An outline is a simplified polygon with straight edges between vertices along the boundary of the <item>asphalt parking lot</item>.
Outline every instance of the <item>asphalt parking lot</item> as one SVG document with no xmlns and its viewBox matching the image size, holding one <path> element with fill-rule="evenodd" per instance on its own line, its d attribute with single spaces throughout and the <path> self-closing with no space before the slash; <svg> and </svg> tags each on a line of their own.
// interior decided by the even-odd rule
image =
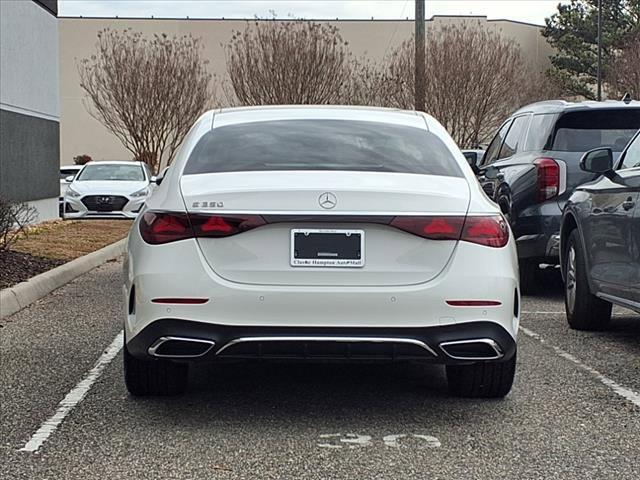
<svg viewBox="0 0 640 480">
<path fill-rule="evenodd" d="M 192 479 L 426 479 L 637 479 L 640 473 L 640 316 L 617 308 L 609 332 L 588 333 L 569 330 L 564 319 L 562 299 L 553 280 L 542 295 L 524 298 L 516 385 L 508 397 L 502 401 L 464 400 L 449 397 L 442 368 L 407 365 L 238 364 L 193 368 L 190 391 L 182 397 L 139 400 L 129 396 L 123 386 L 119 334 L 121 330 L 120 262 L 110 262 L 56 291 L 30 307 L 0 322 L 0 329 L 1 479 L 177 478 Z"/>
</svg>

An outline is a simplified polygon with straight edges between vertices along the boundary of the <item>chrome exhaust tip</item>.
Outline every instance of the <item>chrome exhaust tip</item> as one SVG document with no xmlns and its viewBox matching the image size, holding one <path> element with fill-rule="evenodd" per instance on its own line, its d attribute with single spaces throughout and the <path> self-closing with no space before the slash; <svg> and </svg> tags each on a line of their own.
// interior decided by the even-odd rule
<svg viewBox="0 0 640 480">
<path fill-rule="evenodd" d="M 159 337 L 149 348 L 148 355 L 158 358 L 185 359 L 202 357 L 208 353 L 215 345 L 215 341 L 201 339 L 169 336 Z"/>
<path fill-rule="evenodd" d="M 487 338 L 464 340 L 457 341 L 443 342 L 439 344 L 440 349 L 449 357 L 456 360 L 497 360 L 503 357 L 504 353 L 498 344 L 494 340 Z"/>
</svg>

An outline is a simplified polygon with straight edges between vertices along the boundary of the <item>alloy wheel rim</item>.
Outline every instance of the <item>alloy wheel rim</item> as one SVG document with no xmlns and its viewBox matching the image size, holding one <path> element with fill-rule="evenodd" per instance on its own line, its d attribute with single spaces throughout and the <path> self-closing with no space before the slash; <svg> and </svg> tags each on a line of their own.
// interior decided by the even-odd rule
<svg viewBox="0 0 640 480">
<path fill-rule="evenodd" d="M 575 306 L 576 288 L 576 255 L 575 248 L 571 246 L 568 252 L 566 280 L 566 288 L 565 286 L 567 304 L 569 311 L 573 312 Z"/>
</svg>

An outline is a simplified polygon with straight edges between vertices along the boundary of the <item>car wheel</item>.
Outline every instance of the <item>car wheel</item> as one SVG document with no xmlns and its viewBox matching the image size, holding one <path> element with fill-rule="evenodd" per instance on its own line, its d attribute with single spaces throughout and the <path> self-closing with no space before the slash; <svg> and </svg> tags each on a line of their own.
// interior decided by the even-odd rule
<svg viewBox="0 0 640 480">
<path fill-rule="evenodd" d="M 506 361 L 497 363 L 488 363 L 484 362 L 468 365 L 450 365 L 446 367 L 447 380 L 450 392 L 457 396 L 471 398 L 500 398 L 506 396 L 510 391 L 512 387 L 515 375 L 516 365 L 516 353 L 512 358 Z"/>
<path fill-rule="evenodd" d="M 538 291 L 540 284 L 541 271 L 539 265 L 540 263 L 538 259 L 519 259 L 520 285 L 521 294 L 532 294 Z"/>
<path fill-rule="evenodd" d="M 170 396 L 182 393 L 186 390 L 188 382 L 188 375 L 189 365 L 185 363 L 176 363 L 165 359 L 149 360 L 151 361 L 140 360 L 132 356 L 125 345 L 123 354 L 124 360 L 124 375 L 126 388 L 132 396 Z"/>
<path fill-rule="evenodd" d="M 564 260 L 565 283 L 564 288 L 566 317 L 571 328 L 579 330 L 601 330 L 609 324 L 611 317 L 612 304 L 592 294 L 589 287 L 584 251 L 581 244 L 578 230 L 574 229 L 569 236 Z"/>
</svg>

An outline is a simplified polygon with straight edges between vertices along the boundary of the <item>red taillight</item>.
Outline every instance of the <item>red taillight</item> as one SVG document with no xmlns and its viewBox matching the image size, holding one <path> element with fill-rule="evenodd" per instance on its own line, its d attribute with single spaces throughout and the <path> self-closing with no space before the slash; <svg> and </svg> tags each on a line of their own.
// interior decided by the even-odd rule
<svg viewBox="0 0 640 480">
<path fill-rule="evenodd" d="M 389 225 L 402 230 L 431 240 L 460 240 L 492 247 L 502 247 L 507 244 L 509 236 L 508 226 L 501 216 L 464 217 L 460 216 L 436 216 L 412 217 L 395 217 Z"/>
<path fill-rule="evenodd" d="M 537 168 L 537 186 L 536 197 L 538 202 L 543 202 L 558 195 L 560 186 L 560 168 L 558 164 L 554 159 L 548 158 L 537 158 L 534 162 Z"/>
<path fill-rule="evenodd" d="M 464 222 L 464 217 L 445 216 L 437 217 L 426 216 L 416 217 L 395 217 L 392 221 L 390 225 L 401 230 L 432 240 L 459 240 Z"/>
<path fill-rule="evenodd" d="M 202 234 L 207 235 L 207 234 L 225 236 L 231 234 L 235 229 L 233 225 L 227 221 L 224 217 L 216 216 L 209 217 L 191 216 L 192 223 L 197 226 L 198 231 Z"/>
<path fill-rule="evenodd" d="M 181 213 L 155 212 L 149 211 L 144 214 L 140 222 L 140 232 L 144 241 L 150 244 L 162 244 L 193 237 L 193 233 L 188 219 L 186 214 Z"/>
<path fill-rule="evenodd" d="M 145 242 L 152 244 L 162 244 L 195 237 L 212 237 L 217 238 L 231 236 L 266 224 L 262 217 L 255 215 L 239 216 L 191 214 L 167 212 L 157 212 L 149 211 L 144 214 L 140 224 L 140 233 Z"/>
<path fill-rule="evenodd" d="M 498 248 L 503 247 L 508 243 L 509 235 L 509 229 L 504 219 L 500 216 L 468 216 L 465 222 L 461 240 L 486 246 Z"/>
<path fill-rule="evenodd" d="M 212 237 L 216 238 L 234 235 L 266 224 L 263 218 L 258 215 L 237 216 L 215 215 L 189 215 L 196 237 Z"/>
</svg>

